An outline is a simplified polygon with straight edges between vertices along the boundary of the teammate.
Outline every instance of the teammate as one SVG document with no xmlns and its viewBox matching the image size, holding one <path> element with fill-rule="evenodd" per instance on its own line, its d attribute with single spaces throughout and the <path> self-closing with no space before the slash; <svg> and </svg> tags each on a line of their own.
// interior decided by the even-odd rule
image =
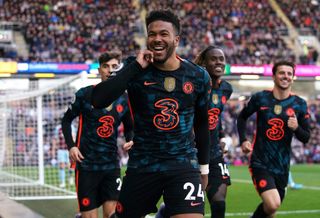
<svg viewBox="0 0 320 218">
<path fill-rule="evenodd" d="M 214 46 L 209 46 L 201 52 L 195 60 L 195 63 L 205 67 L 209 73 L 212 81 L 212 86 L 208 111 L 210 138 L 210 158 L 209 169 L 210 169 L 208 186 L 206 190 L 209 203 L 210 203 L 211 213 L 211 218 L 221 218 L 225 217 L 225 208 L 226 210 L 225 200 L 227 192 L 227 186 L 231 184 L 230 179 L 229 171 L 223 158 L 223 154 L 226 150 L 225 146 L 226 142 L 222 128 L 221 121 L 224 106 L 231 95 L 233 91 L 232 86 L 226 81 L 221 79 L 221 77 L 224 73 L 226 63 L 226 59 L 223 51 L 221 48 Z"/>
<path fill-rule="evenodd" d="M 256 209 L 252 217 L 256 218 L 273 217 L 280 206 L 285 196 L 285 189 L 287 185 L 290 162 L 291 141 L 294 134 L 298 140 L 304 143 L 308 141 L 310 136 L 309 117 L 305 100 L 291 93 L 291 89 L 296 66 L 292 62 L 281 61 L 274 64 L 272 69 L 273 75 L 274 86 L 272 91 L 262 91 L 253 95 L 247 104 L 240 113 L 237 122 L 240 142 L 243 152 L 247 153 L 252 152 L 249 169 L 251 173 L 253 182 L 262 200 L 262 202 Z M 257 127 L 254 145 L 246 139 L 246 119 L 255 112 L 257 113 Z"/>
<path fill-rule="evenodd" d="M 147 35 L 147 50 L 143 50 L 113 78 L 97 85 L 93 91 L 93 105 L 100 108 L 106 106 L 127 89 L 134 116 L 134 145 L 129 153 L 129 162 L 114 217 L 139 218 L 151 212 L 156 212 L 156 205 L 162 194 L 167 209 L 168 215 L 175 218 L 198 218 L 203 217 L 204 209 L 204 199 L 203 190 L 207 184 L 207 180 L 209 156 L 209 138 L 207 110 L 208 106 L 208 94 L 210 90 L 210 79 L 208 73 L 202 68 L 186 60 L 179 58 L 176 54 L 176 49 L 179 43 L 180 24 L 178 17 L 168 10 L 157 10 L 150 12 L 146 19 Z"/>
<path fill-rule="evenodd" d="M 72 103 L 62 119 L 63 132 L 68 146 L 70 159 L 76 163 L 76 175 L 78 202 L 80 211 L 83 218 L 93 218 L 98 217 L 98 207 L 103 206 L 103 212 L 104 218 L 107 218 L 114 213 L 121 185 L 119 159 L 117 153 L 117 129 L 122 121 L 125 128 L 125 136 L 127 143 L 123 147 L 128 147 L 132 146 L 133 130 L 133 123 L 129 108 L 127 103 L 128 99 L 126 93 L 106 107 L 99 109 L 95 109 L 91 104 L 91 94 L 94 86 L 88 86 L 77 91 L 75 101 Z M 120 65 L 120 56 L 116 53 L 104 53 L 99 58 L 100 67 L 98 69 L 102 81 L 107 80 L 112 72 Z M 71 124 L 75 117 L 79 117 L 78 132 L 76 141 L 75 143 L 71 135 Z"/>
<path fill-rule="evenodd" d="M 221 79 L 221 77 L 224 73 L 226 62 L 225 55 L 221 48 L 214 46 L 208 46 L 207 48 L 200 52 L 194 62 L 199 65 L 205 67 L 211 77 L 212 85 L 208 110 L 208 114 L 210 137 L 210 158 L 209 169 L 210 169 L 208 186 L 206 190 L 211 209 L 211 218 L 220 218 L 225 216 L 225 201 L 227 190 L 227 186 L 231 184 L 229 172 L 223 158 L 223 154 L 225 150 L 225 141 L 224 134 L 222 130 L 221 117 L 224 105 L 231 95 L 233 90 L 231 85 L 226 81 Z M 165 208 L 162 204 L 155 218 L 167 218 Z"/>
</svg>

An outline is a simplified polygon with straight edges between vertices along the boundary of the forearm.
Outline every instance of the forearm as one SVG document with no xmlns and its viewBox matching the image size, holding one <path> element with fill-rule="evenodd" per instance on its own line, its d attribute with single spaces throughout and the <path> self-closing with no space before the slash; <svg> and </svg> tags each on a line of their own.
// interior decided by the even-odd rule
<svg viewBox="0 0 320 218">
<path fill-rule="evenodd" d="M 209 133 L 208 120 L 207 109 L 207 105 L 204 105 L 196 110 L 194 122 L 194 126 L 195 138 L 196 146 L 198 150 L 197 157 L 198 155 L 198 161 L 200 165 L 205 165 L 209 163 L 210 152 L 209 141 Z"/>
<path fill-rule="evenodd" d="M 310 132 L 309 128 L 305 127 L 304 128 L 300 126 L 298 126 L 298 127 L 294 132 L 295 135 L 298 140 L 304 143 L 307 143 L 309 140 L 310 136 Z"/>
<path fill-rule="evenodd" d="M 135 61 L 129 64 L 127 64 L 120 72 L 119 71 L 115 77 L 107 79 L 107 80 L 100 83 L 94 87 L 91 100 L 92 105 L 97 108 L 103 108 L 108 106 L 109 105 L 123 94 L 123 93 L 127 88 L 128 82 L 138 73 L 142 71 L 141 67 L 137 61 Z"/>
<path fill-rule="evenodd" d="M 242 112 L 241 112 L 238 117 L 237 120 L 237 128 L 239 137 L 239 141 L 240 145 L 245 141 L 247 140 L 246 137 L 246 123 L 247 119 L 243 116 Z"/>
<path fill-rule="evenodd" d="M 61 126 L 62 124 L 62 131 L 69 151 L 72 147 L 76 146 L 72 136 L 72 130 L 71 126 L 72 124 L 72 118 L 68 115 L 68 111 L 64 116 L 62 120 Z"/>
</svg>

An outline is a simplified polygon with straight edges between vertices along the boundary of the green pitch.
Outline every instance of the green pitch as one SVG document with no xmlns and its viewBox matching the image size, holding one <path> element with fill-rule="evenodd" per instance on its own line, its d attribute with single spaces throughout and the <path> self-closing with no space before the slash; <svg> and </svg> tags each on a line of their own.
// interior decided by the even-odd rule
<svg viewBox="0 0 320 218">
<path fill-rule="evenodd" d="M 294 165 L 292 168 L 293 177 L 296 183 L 300 183 L 304 185 L 304 188 L 300 190 L 294 190 L 288 189 L 286 197 L 276 217 L 293 218 L 299 218 L 303 217 L 312 218 L 320 218 L 320 165 Z M 253 186 L 246 166 L 242 167 L 235 167 L 231 166 L 230 170 L 232 181 L 232 185 L 229 187 L 227 197 L 227 212 L 226 217 L 248 218 L 250 214 L 254 211 L 260 200 Z M 77 210 L 77 204 L 76 200 L 43 200 L 39 201 L 18 201 L 47 218 L 58 218 L 73 217 Z M 210 209 L 208 203 L 206 202 L 206 217 L 210 217 Z"/>
</svg>

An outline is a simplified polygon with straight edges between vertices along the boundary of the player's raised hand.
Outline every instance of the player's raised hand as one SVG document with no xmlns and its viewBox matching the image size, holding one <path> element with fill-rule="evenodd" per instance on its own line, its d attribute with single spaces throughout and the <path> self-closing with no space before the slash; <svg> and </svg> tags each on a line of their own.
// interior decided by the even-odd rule
<svg viewBox="0 0 320 218">
<path fill-rule="evenodd" d="M 252 145 L 250 141 L 247 140 L 245 141 L 241 144 L 242 151 L 246 154 L 252 151 Z"/>
<path fill-rule="evenodd" d="M 84 158 L 80 151 L 78 147 L 72 147 L 69 151 L 69 158 L 70 158 L 72 162 L 82 162 L 82 161 Z"/>
<path fill-rule="evenodd" d="M 150 63 L 153 63 L 153 53 L 149 50 L 141 50 L 138 54 L 136 60 L 141 66 L 142 68 L 146 68 Z"/>
<path fill-rule="evenodd" d="M 298 128 L 298 123 L 295 113 L 294 115 L 289 117 L 287 124 L 290 129 L 294 131 Z"/>
<path fill-rule="evenodd" d="M 228 146 L 226 144 L 226 138 L 221 138 L 219 141 L 220 147 L 223 154 L 227 154 L 228 152 Z"/>
<path fill-rule="evenodd" d="M 127 151 L 130 150 L 133 145 L 134 144 L 132 140 L 131 141 L 124 143 L 123 148 L 126 152 Z"/>
</svg>

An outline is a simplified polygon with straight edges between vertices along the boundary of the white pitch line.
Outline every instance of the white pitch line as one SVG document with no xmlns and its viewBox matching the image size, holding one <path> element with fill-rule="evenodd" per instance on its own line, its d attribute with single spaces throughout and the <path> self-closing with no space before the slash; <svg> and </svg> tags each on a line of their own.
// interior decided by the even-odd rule
<svg viewBox="0 0 320 218">
<path fill-rule="evenodd" d="M 287 215 L 292 214 L 315 214 L 319 213 L 320 215 L 320 209 L 318 210 L 302 210 L 286 211 L 279 211 L 275 214 Z M 225 216 L 228 217 L 244 216 L 248 216 L 252 215 L 253 212 L 244 212 L 240 213 L 226 213 Z M 211 214 L 205 214 L 205 217 L 211 217 Z"/>
<path fill-rule="evenodd" d="M 318 210 L 303 210 L 285 211 L 279 211 L 275 214 L 287 215 L 294 214 L 315 214 L 319 213 L 320 215 L 320 209 L 316 209 Z M 252 215 L 253 212 L 243 212 L 239 213 L 226 213 L 225 216 L 228 217 L 246 216 L 248 216 Z M 146 218 L 153 218 L 156 216 L 151 215 L 147 215 Z M 205 214 L 205 217 L 211 217 L 211 214 L 207 213 L 209 214 Z"/>
<path fill-rule="evenodd" d="M 252 184 L 252 181 L 250 180 L 236 179 L 232 179 L 231 177 L 231 182 L 237 182 L 241 183 Z M 320 189 L 320 187 L 318 186 L 308 186 L 302 185 L 304 186 L 300 189 L 316 190 L 319 191 Z"/>
</svg>

